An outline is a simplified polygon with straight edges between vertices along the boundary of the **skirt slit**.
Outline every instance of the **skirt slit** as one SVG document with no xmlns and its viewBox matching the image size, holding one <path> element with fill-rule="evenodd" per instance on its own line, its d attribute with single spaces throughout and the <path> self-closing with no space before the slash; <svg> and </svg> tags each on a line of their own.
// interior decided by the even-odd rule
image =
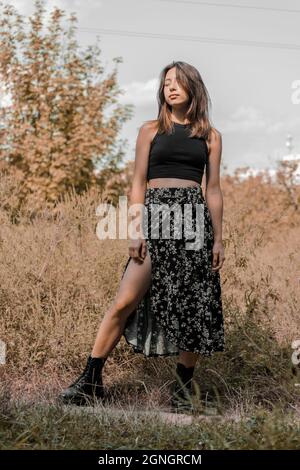
<svg viewBox="0 0 300 470">
<path fill-rule="evenodd" d="M 144 205 L 146 209 L 145 218 L 148 222 L 146 241 L 147 249 L 151 259 L 151 282 L 148 289 L 128 318 L 123 333 L 125 339 L 135 353 L 141 353 L 145 356 L 169 356 L 178 355 L 180 351 L 187 351 L 209 356 L 218 351 L 223 351 L 225 346 L 220 277 L 220 273 L 211 271 L 213 239 L 213 228 L 209 212 L 200 186 L 174 187 L 147 188 Z M 166 238 L 162 237 L 161 233 L 165 223 L 169 224 L 169 231 Z M 196 224 L 197 220 L 200 226 L 200 236 L 195 238 Z M 176 218 L 172 209 L 177 208 L 182 215 Z M 191 218 L 186 217 L 185 205 L 189 206 Z M 130 261 L 130 256 L 126 262 L 122 273 L 123 277 Z M 159 214 L 159 207 L 168 209 L 163 214 Z M 157 209 L 154 217 L 152 209 L 155 205 Z M 196 209 L 197 203 L 202 210 L 198 213 Z M 192 243 L 192 249 L 187 249 L 188 243 Z"/>
</svg>

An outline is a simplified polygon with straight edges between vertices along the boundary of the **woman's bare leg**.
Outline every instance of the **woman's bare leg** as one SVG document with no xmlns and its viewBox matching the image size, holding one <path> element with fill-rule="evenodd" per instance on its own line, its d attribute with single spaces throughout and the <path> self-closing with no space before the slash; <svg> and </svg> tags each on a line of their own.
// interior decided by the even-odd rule
<svg viewBox="0 0 300 470">
<path fill-rule="evenodd" d="M 100 324 L 91 355 L 93 357 L 107 357 L 120 340 L 128 317 L 132 312 L 145 294 L 149 287 L 151 282 L 151 259 L 148 251 L 143 262 L 139 262 L 131 258 L 125 272 L 114 300 L 109 308 L 106 312 Z"/>
<path fill-rule="evenodd" d="M 122 279 L 117 293 L 113 302 L 104 316 L 100 324 L 93 348 L 91 353 L 92 357 L 107 357 L 117 344 L 121 337 L 128 317 L 145 294 L 150 285 L 151 279 L 151 259 L 147 251 L 143 264 L 132 259 L 129 263 Z M 196 353 L 184 351 L 180 351 L 178 361 L 188 367 L 195 366 L 199 355 Z"/>
</svg>

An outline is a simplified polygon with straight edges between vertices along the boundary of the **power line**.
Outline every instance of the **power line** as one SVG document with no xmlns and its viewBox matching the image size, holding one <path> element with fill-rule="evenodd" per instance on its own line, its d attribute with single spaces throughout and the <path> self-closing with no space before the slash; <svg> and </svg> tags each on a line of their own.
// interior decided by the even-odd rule
<svg viewBox="0 0 300 470">
<path fill-rule="evenodd" d="M 261 47 L 272 48 L 277 49 L 300 50 L 300 45 L 291 43 L 264 42 L 260 41 L 253 41 L 238 39 L 233 39 L 210 37 L 188 36 L 175 35 L 162 33 L 147 33 L 134 31 L 118 30 L 109 29 L 101 28 L 95 28 L 81 27 L 76 30 L 89 33 L 96 33 L 120 36 L 137 37 L 141 37 L 157 39 L 178 40 L 184 41 L 201 42 L 236 45 L 244 46 Z"/>
<path fill-rule="evenodd" d="M 277 8 L 269 7 L 265 7 L 246 5 L 228 4 L 220 3 L 206 2 L 191 0 L 185 0 L 187 1 L 179 0 L 159 0 L 162 2 L 166 2 L 184 4 L 190 4 L 202 6 L 217 7 L 233 8 L 244 9 L 248 9 L 274 12 L 287 13 L 300 13 L 300 10 L 296 9 Z"/>
</svg>

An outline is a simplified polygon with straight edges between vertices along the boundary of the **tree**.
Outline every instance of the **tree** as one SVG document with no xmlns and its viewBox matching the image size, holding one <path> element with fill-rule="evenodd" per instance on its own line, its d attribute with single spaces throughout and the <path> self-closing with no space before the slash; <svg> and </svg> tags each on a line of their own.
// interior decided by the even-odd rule
<svg viewBox="0 0 300 470">
<path fill-rule="evenodd" d="M 36 0 L 34 14 L 29 19 L 30 27 L 25 31 L 24 20 L 12 5 L 0 5 L 3 10 L 0 20 L 0 77 L 4 93 L 11 95 L 11 104 L 0 109 L 0 167 L 13 174 L 18 181 L 20 205 L 25 200 L 36 207 L 45 201 L 52 206 L 70 187 L 79 193 L 94 185 L 101 184 L 97 177 L 96 170 L 99 164 L 107 170 L 118 173 L 118 165 L 122 160 L 124 143 L 118 143 L 116 139 L 121 126 L 131 115 L 132 105 L 117 105 L 117 95 L 121 92 L 117 83 L 117 64 L 121 62 L 121 58 L 114 58 L 114 69 L 107 77 L 103 77 L 104 70 L 100 62 L 100 50 L 97 43 L 93 46 L 88 46 L 84 52 L 80 51 L 75 36 L 77 19 L 74 13 L 70 14 L 68 30 L 64 29 L 61 24 L 65 13 L 56 7 L 52 10 L 46 31 L 43 33 L 45 7 L 43 0 Z M 109 118 L 104 117 L 105 107 L 109 105 L 113 108 Z"/>
</svg>

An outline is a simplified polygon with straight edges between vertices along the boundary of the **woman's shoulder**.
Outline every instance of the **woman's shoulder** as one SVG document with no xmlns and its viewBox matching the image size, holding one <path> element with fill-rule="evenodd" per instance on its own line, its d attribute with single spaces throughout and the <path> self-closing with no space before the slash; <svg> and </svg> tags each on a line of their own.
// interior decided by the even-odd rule
<svg viewBox="0 0 300 470">
<path fill-rule="evenodd" d="M 222 136 L 221 132 L 217 129 L 213 127 L 211 127 L 208 137 L 208 139 L 207 139 L 211 148 L 222 144 Z"/>
<path fill-rule="evenodd" d="M 209 139 L 213 140 L 217 140 L 222 138 L 222 136 L 221 132 L 217 129 L 213 127 L 211 127 L 209 134 Z"/>
<path fill-rule="evenodd" d="M 157 132 L 158 128 L 158 121 L 157 119 L 155 120 L 150 120 L 146 121 L 142 124 L 141 125 L 139 129 L 139 135 L 151 143 Z"/>
<path fill-rule="evenodd" d="M 220 131 L 213 127 L 211 127 L 206 140 L 208 151 L 208 155 L 210 155 L 212 149 L 215 149 L 222 146 L 222 135 Z"/>
<path fill-rule="evenodd" d="M 155 120 L 150 120 L 144 121 L 144 122 L 140 127 L 140 129 L 142 129 L 146 131 L 152 131 L 157 130 L 159 123 L 158 119 L 153 119 Z"/>
</svg>

